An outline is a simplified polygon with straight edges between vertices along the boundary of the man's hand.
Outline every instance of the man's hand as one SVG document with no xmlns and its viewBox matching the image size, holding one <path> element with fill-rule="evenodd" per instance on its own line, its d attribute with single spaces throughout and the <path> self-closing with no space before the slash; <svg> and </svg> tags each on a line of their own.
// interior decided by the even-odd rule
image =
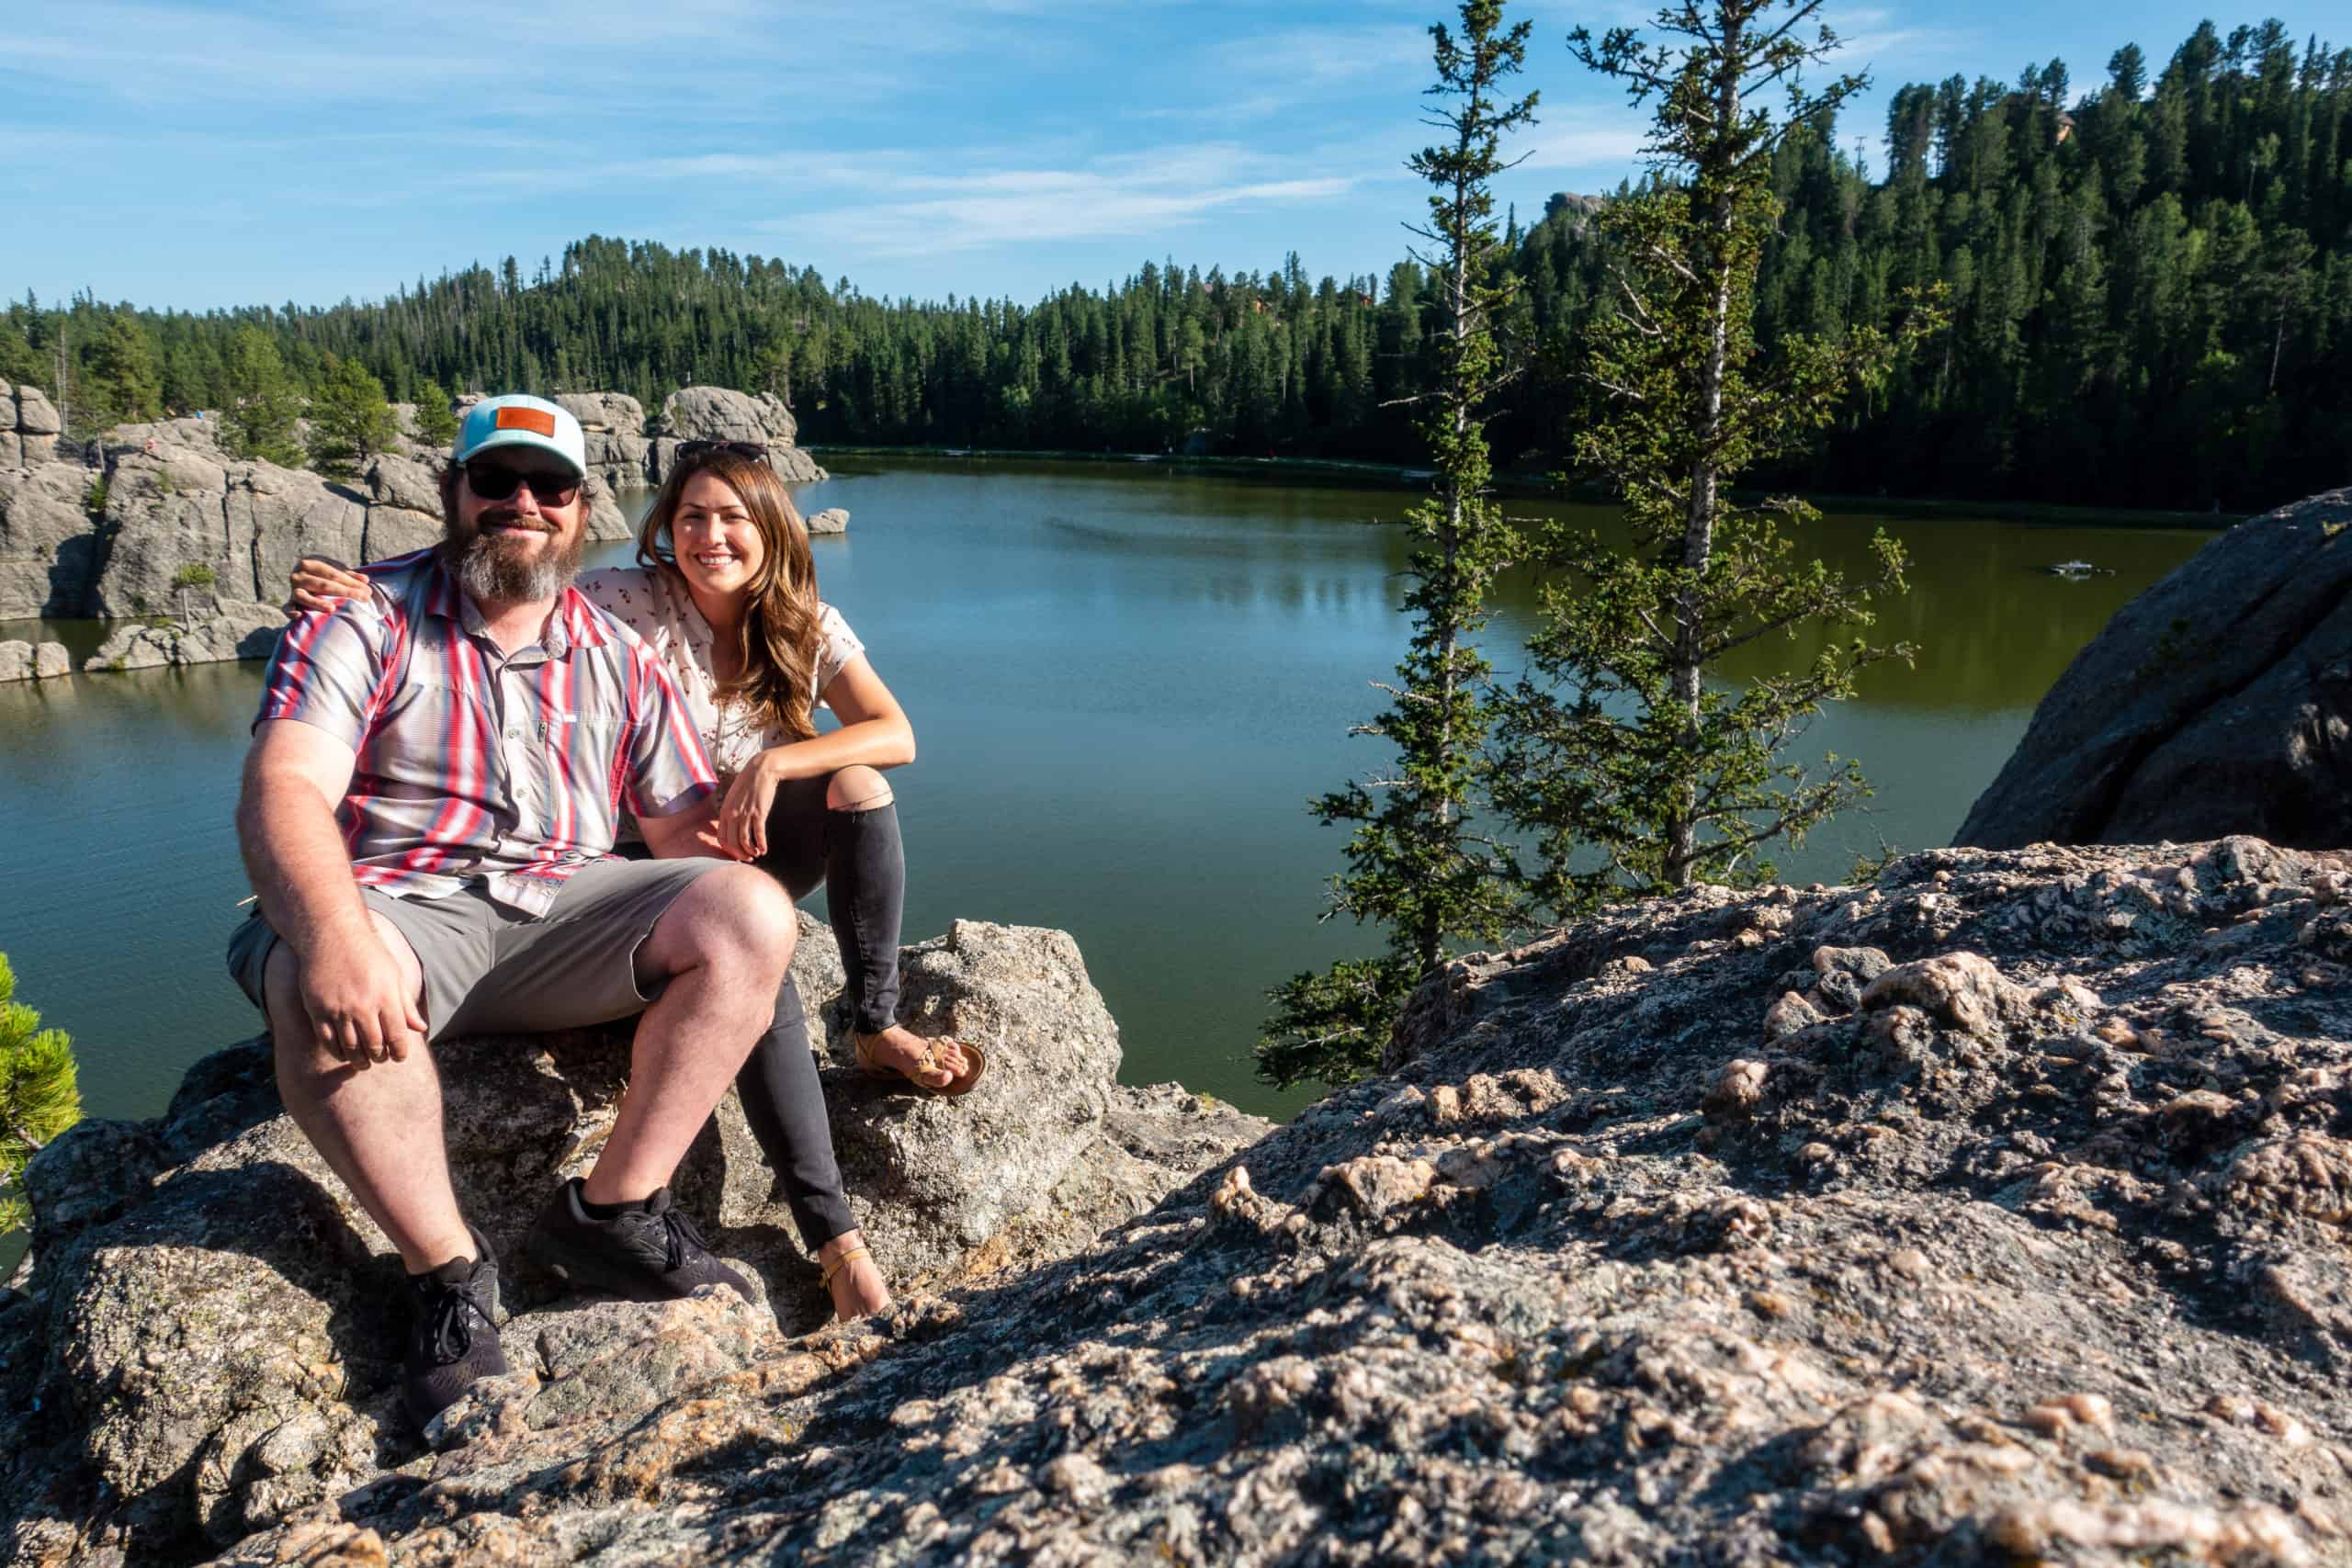
<svg viewBox="0 0 2352 1568">
<path fill-rule="evenodd" d="M 406 1061 L 412 1043 L 424 1042 L 427 1028 L 401 964 L 370 929 L 360 940 L 322 945 L 323 950 L 304 958 L 300 995 L 319 1044 L 356 1066 L 364 1067 L 379 1061 Z"/>
</svg>

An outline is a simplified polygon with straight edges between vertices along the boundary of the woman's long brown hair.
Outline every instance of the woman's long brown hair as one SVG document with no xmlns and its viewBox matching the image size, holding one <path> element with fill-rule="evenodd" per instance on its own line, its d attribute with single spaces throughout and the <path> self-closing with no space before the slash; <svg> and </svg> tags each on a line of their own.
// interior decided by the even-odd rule
<svg viewBox="0 0 2352 1568">
<path fill-rule="evenodd" d="M 746 703 L 763 728 L 776 728 L 796 741 L 814 738 L 810 702 L 820 634 L 818 588 L 807 529 L 780 479 L 767 463 L 722 448 L 676 463 L 638 530 L 638 559 L 651 570 L 678 573 L 674 586 L 684 592 L 684 575 L 677 570 L 672 524 L 685 482 L 697 474 L 711 473 L 736 494 L 758 529 L 764 547 L 763 562 L 745 591 L 748 602 L 738 630 L 739 674 L 718 685 L 718 698 Z"/>
</svg>

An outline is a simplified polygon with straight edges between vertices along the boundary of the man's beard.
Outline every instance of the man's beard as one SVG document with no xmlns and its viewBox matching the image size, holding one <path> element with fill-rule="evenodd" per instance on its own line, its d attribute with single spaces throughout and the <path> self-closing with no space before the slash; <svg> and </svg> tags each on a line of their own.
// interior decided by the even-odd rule
<svg viewBox="0 0 2352 1568">
<path fill-rule="evenodd" d="M 511 536 L 496 525 L 517 518 L 518 513 L 501 509 L 484 513 L 469 528 L 453 521 L 445 533 L 444 558 L 466 592 L 478 602 L 510 604 L 529 603 L 553 598 L 573 581 L 581 561 L 584 529 L 556 548 L 542 547 L 527 559 L 510 547 Z"/>
</svg>

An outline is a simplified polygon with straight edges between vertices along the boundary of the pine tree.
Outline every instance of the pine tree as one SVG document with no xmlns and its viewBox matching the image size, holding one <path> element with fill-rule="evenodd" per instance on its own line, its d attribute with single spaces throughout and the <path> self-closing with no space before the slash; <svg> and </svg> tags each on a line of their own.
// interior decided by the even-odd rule
<svg viewBox="0 0 2352 1568">
<path fill-rule="evenodd" d="M 82 385 L 88 423 L 94 428 L 155 418 L 162 411 L 162 376 L 155 347 L 135 318 L 129 311 L 118 310 L 108 314 L 86 356 Z"/>
<path fill-rule="evenodd" d="M 1730 689 L 1709 673 L 1728 652 L 1766 637 L 1868 626 L 1872 594 L 1903 589 L 1901 547 L 1880 534 L 1874 581 L 1853 585 L 1818 560 L 1796 561 L 1784 530 L 1817 515 L 1793 497 L 1739 506 L 1727 489 L 1745 468 L 1799 449 L 1839 411 L 1850 388 L 1882 377 L 1899 346 L 1873 327 L 1832 341 L 1786 334 L 1773 355 L 1758 360 L 1753 317 L 1760 259 L 1782 209 L 1773 192 L 1774 156 L 1864 85 L 1849 74 L 1808 96 L 1796 78 L 1835 49 L 1828 28 L 1803 36 L 1823 0 L 1677 0 L 1655 22 L 1675 43 L 1646 44 L 1632 28 L 1571 34 L 1572 52 L 1657 110 L 1648 147 L 1661 177 L 1607 204 L 1600 220 L 1616 253 L 1616 310 L 1591 326 L 1584 376 L 1601 396 L 1596 416 L 1577 434 L 1577 457 L 1623 497 L 1632 546 L 1563 526 L 1547 539 L 1556 575 L 1545 589 L 1528 674 L 1504 705 L 1498 799 L 1542 850 L 1532 889 L 1543 905 L 1566 915 L 1608 899 L 1761 875 L 1772 843 L 1800 843 L 1808 830 L 1868 793 L 1856 765 L 1832 758 L 1821 775 L 1784 758 L 1822 703 L 1848 696 L 1860 667 L 1910 650 L 1831 637 L 1809 666 Z M 1758 95 L 1786 89 L 1789 118 L 1775 123 Z M 1909 333 L 1926 330 L 1932 313 L 1916 310 Z"/>
<path fill-rule="evenodd" d="M 30 1217 L 22 1194 L 22 1173 L 32 1156 L 81 1119 L 82 1112 L 71 1042 L 62 1031 L 41 1028 L 38 1011 L 14 1000 L 15 976 L 5 953 L 0 954 L 0 1235 L 25 1227 Z"/>
<path fill-rule="evenodd" d="M 437 381 L 428 378 L 420 382 L 415 390 L 415 435 L 420 442 L 446 451 L 453 446 L 458 433 L 458 423 L 450 396 Z"/>
<path fill-rule="evenodd" d="M 310 401 L 308 449 L 312 465 L 321 472 L 335 478 L 349 478 L 398 439 L 398 426 L 380 383 L 355 358 L 329 357 L 326 374 Z"/>
<path fill-rule="evenodd" d="M 222 420 L 231 447 L 241 456 L 289 467 L 300 465 L 304 455 L 295 439 L 298 403 L 296 391 L 274 341 L 257 327 L 241 327 L 232 341 L 226 368 L 228 396 Z"/>
<path fill-rule="evenodd" d="M 1311 807 L 1321 821 L 1358 824 L 1346 852 L 1349 870 L 1333 879 L 1329 912 L 1385 928 L 1386 952 L 1294 978 L 1270 994 L 1277 1006 L 1257 1051 L 1260 1072 L 1283 1086 L 1313 1077 L 1337 1085 L 1374 1069 L 1406 998 L 1460 942 L 1494 940 L 1512 919 L 1507 857 L 1475 824 L 1487 788 L 1485 744 L 1489 721 L 1479 696 L 1490 668 L 1470 639 L 1486 625 L 1485 595 L 1519 545 L 1492 497 L 1484 412 L 1512 372 L 1496 341 L 1496 324 L 1512 305 L 1516 279 L 1502 267 L 1489 183 L 1511 164 L 1500 155 L 1501 138 L 1532 121 L 1537 95 L 1510 101 L 1498 89 L 1522 65 L 1531 23 L 1502 26 L 1503 0 L 1463 0 L 1459 38 L 1442 23 L 1430 28 L 1438 82 L 1428 92 L 1446 104 L 1425 119 L 1442 138 L 1408 161 L 1432 188 L 1428 226 L 1411 228 L 1427 243 L 1440 301 L 1436 384 L 1421 400 L 1420 428 L 1438 474 L 1435 495 L 1413 507 L 1406 522 L 1422 540 L 1408 567 L 1415 632 L 1386 712 L 1358 731 L 1385 738 L 1398 752 L 1393 774 L 1325 795 Z"/>
</svg>

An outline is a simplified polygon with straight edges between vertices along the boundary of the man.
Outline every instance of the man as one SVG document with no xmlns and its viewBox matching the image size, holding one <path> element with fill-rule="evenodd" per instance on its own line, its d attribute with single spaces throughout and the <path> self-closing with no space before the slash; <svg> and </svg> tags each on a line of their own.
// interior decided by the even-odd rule
<svg viewBox="0 0 2352 1568">
<path fill-rule="evenodd" d="M 513 395 L 479 402 L 464 415 L 442 486 L 446 537 L 439 547 L 368 568 L 372 594 L 292 621 L 271 663 L 244 774 L 237 827 L 259 908 L 231 941 L 230 968 L 269 1021 L 281 1097 L 296 1122 L 401 1254 L 413 1315 L 404 1359 L 404 1403 L 421 1424 L 478 1377 L 500 1373 L 496 1258 L 455 1201 L 443 1144 L 441 1087 L 427 1043 L 460 1033 L 571 1028 L 639 1013 L 628 1087 L 594 1170 L 555 1192 L 528 1241 L 533 1255 L 572 1281 L 641 1300 L 683 1295 L 707 1282 L 750 1291 L 670 1204 L 667 1180 L 772 1017 L 797 922 L 777 882 L 752 867 L 703 857 L 633 862 L 611 858 L 618 811 L 628 809 L 657 852 L 683 854 L 713 805 L 714 774 L 676 694 L 653 654 L 571 586 L 586 522 L 584 441 L 576 419 L 549 402 Z"/>
</svg>

